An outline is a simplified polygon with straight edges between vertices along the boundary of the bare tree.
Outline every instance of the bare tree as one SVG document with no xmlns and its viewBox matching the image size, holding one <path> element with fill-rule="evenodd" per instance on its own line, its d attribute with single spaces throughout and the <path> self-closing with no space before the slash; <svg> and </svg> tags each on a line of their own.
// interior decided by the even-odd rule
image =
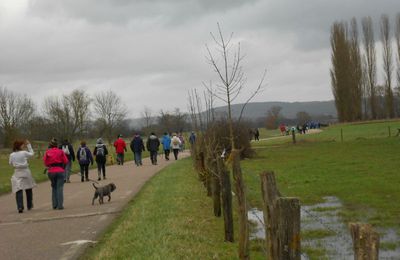
<svg viewBox="0 0 400 260">
<path fill-rule="evenodd" d="M 395 21 L 396 26 L 395 31 L 395 35 L 397 51 L 397 74 L 396 72 L 397 78 L 397 86 L 395 89 L 395 96 L 397 112 L 397 116 L 400 116 L 400 71 L 400 12 L 396 17 L 396 23 Z"/>
<path fill-rule="evenodd" d="M 152 111 L 149 107 L 145 106 L 144 107 L 144 108 L 142 112 L 141 113 L 141 117 L 142 115 L 144 125 L 143 125 L 147 130 L 150 127 L 153 122 Z"/>
<path fill-rule="evenodd" d="M 55 97 L 49 97 L 45 99 L 44 110 L 46 118 L 52 127 L 53 135 L 63 138 L 67 138 L 71 140 L 74 140 L 78 138 L 82 138 L 87 133 L 87 126 L 90 113 L 89 107 L 91 102 L 91 100 L 83 90 L 74 90 L 71 94 L 62 96 L 61 98 Z"/>
<path fill-rule="evenodd" d="M 276 129 L 278 126 L 281 115 L 280 113 L 282 109 L 282 107 L 278 106 L 273 106 L 267 111 L 266 122 L 266 128 L 269 129 Z"/>
<path fill-rule="evenodd" d="M 299 124 L 303 125 L 308 122 L 311 121 L 311 117 L 308 113 L 304 111 L 299 111 L 301 112 L 296 113 L 296 118 Z"/>
<path fill-rule="evenodd" d="M 11 91 L 4 87 L 0 87 L 0 126 L 4 136 L 4 145 L 7 146 L 11 145 L 12 141 L 23 131 L 24 126 L 26 126 L 32 117 L 34 113 L 35 109 L 33 101 L 25 95 L 17 94 Z"/>
<path fill-rule="evenodd" d="M 247 213 L 248 207 L 246 196 L 245 185 L 242 177 L 242 173 L 240 165 L 240 151 L 235 143 L 233 123 L 231 105 L 241 93 L 245 85 L 245 79 L 241 64 L 244 57 L 241 53 L 240 44 L 239 42 L 235 48 L 231 43 L 233 32 L 227 40 L 223 35 L 220 25 L 218 23 L 218 35 L 216 36 L 211 32 L 211 36 L 217 47 L 217 52 L 220 56 L 220 61 L 206 44 L 208 54 L 207 59 L 219 78 L 221 83 L 216 85 L 215 97 L 226 103 L 228 107 L 228 116 L 229 134 L 231 146 L 230 160 L 232 164 L 232 171 L 238 203 L 239 229 L 239 259 L 249 259 L 249 230 Z M 246 104 L 261 90 L 265 76 L 265 72 L 263 77 L 253 93 L 247 101 Z"/>
<path fill-rule="evenodd" d="M 385 77 L 385 107 L 386 117 L 393 118 L 394 116 L 393 92 L 392 87 L 392 72 L 393 68 L 392 57 L 392 50 L 391 43 L 390 28 L 389 17 L 386 15 L 382 15 L 381 20 L 381 33 L 383 49 L 383 66 Z"/>
<path fill-rule="evenodd" d="M 109 90 L 109 91 L 99 93 L 99 94 L 95 95 L 94 100 L 94 111 L 98 119 L 101 123 L 103 130 L 109 144 L 112 142 L 112 138 L 116 135 L 115 131 L 117 127 L 121 125 L 126 117 L 127 111 L 126 107 L 121 101 L 120 97 L 116 95 L 113 91 Z"/>
<path fill-rule="evenodd" d="M 364 56 L 367 75 L 366 79 L 368 87 L 370 108 L 372 120 L 377 118 L 377 112 L 376 89 L 375 91 L 376 83 L 376 58 L 375 43 L 374 38 L 373 25 L 371 17 L 364 17 L 362 20 L 363 37 L 363 41 L 364 49 L 365 56 Z"/>
</svg>

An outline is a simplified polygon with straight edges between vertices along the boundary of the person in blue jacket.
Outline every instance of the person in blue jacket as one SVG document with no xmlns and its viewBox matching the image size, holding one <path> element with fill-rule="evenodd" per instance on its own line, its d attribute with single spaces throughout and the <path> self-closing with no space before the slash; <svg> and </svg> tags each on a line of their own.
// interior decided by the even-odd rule
<svg viewBox="0 0 400 260">
<path fill-rule="evenodd" d="M 164 133 L 164 137 L 163 135 L 161 142 L 162 143 L 165 157 L 166 160 L 169 160 L 169 156 L 171 147 L 171 139 L 168 133 Z"/>
</svg>

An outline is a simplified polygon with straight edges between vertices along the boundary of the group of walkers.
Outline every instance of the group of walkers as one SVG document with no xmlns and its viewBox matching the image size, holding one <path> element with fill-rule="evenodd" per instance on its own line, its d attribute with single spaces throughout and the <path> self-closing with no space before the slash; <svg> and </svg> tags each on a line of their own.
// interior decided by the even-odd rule
<svg viewBox="0 0 400 260">
<path fill-rule="evenodd" d="M 72 163 L 77 160 L 80 166 L 80 170 L 81 182 L 89 181 L 89 167 L 96 161 L 98 172 L 98 181 L 106 179 L 106 165 L 108 150 L 102 139 L 98 137 L 93 153 L 87 146 L 85 141 L 82 141 L 75 155 L 74 148 L 66 138 L 60 145 L 54 137 L 49 143 L 49 145 L 43 157 L 43 161 L 46 168 L 45 170 L 51 183 L 52 191 L 52 208 L 60 210 L 64 209 L 63 204 L 63 189 L 64 183 L 70 183 L 70 179 Z M 32 190 L 36 185 L 30 170 L 28 161 L 34 154 L 32 146 L 28 140 L 16 140 L 13 145 L 13 151 L 10 155 L 9 159 L 9 163 L 14 169 L 14 173 L 11 178 L 12 192 L 16 194 L 17 209 L 20 214 L 24 211 L 23 192 L 25 189 L 28 210 L 33 209 L 33 194 Z M 160 144 L 162 143 L 165 159 L 169 160 L 170 149 L 174 155 L 175 160 L 177 160 L 179 152 L 184 150 L 184 145 L 185 141 L 182 135 L 172 134 L 172 138 L 167 132 L 160 140 L 153 131 L 148 138 L 145 146 L 150 153 L 150 158 L 153 165 L 157 165 L 157 157 Z M 142 166 L 142 153 L 145 149 L 143 140 L 137 132 L 130 143 L 130 147 L 134 155 L 134 161 L 137 166 Z M 114 144 L 117 156 L 117 161 L 119 165 L 124 165 L 124 154 L 127 150 L 125 142 L 120 134 Z M 193 132 L 188 141 L 193 145 L 195 141 L 195 136 Z"/>
<path fill-rule="evenodd" d="M 145 147 L 143 140 L 137 132 L 130 144 L 130 147 L 134 155 L 134 161 L 137 166 L 142 166 L 142 152 L 147 149 L 149 151 L 150 155 L 151 162 L 153 165 L 157 165 L 157 161 L 158 153 L 160 145 L 164 146 L 163 147 L 164 156 L 165 160 L 169 160 L 169 156 L 171 151 L 173 152 L 175 160 L 177 160 L 179 152 L 185 150 L 185 141 L 182 134 L 177 135 L 176 133 L 173 133 L 171 138 L 171 135 L 165 132 L 163 136 L 160 140 L 153 131 L 148 138 Z"/>
</svg>

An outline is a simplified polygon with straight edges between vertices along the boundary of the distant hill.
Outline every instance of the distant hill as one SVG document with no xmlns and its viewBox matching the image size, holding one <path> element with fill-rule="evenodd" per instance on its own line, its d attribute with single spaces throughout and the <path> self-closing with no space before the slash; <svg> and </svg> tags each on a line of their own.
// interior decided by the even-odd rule
<svg viewBox="0 0 400 260">
<path fill-rule="evenodd" d="M 274 106 L 278 106 L 282 107 L 281 114 L 285 117 L 289 119 L 295 119 L 298 112 L 302 111 L 306 112 L 313 117 L 320 116 L 331 116 L 336 119 L 337 115 L 335 105 L 333 100 L 331 101 L 322 101 L 300 102 L 254 102 L 247 105 L 243 114 L 243 118 L 253 119 L 253 120 L 261 117 L 265 117 L 267 112 L 270 108 Z M 233 117 L 239 117 L 243 104 L 234 104 L 232 108 Z M 217 114 L 226 113 L 228 107 L 226 106 L 214 108 Z"/>
<path fill-rule="evenodd" d="M 270 108 L 274 106 L 278 106 L 282 107 L 281 113 L 285 118 L 290 119 L 295 119 L 298 112 L 303 111 L 308 113 L 313 119 L 322 117 L 326 118 L 330 117 L 337 118 L 337 114 L 335 106 L 333 99 L 332 101 L 322 101 L 300 102 L 254 102 L 247 105 L 245 110 L 243 114 L 243 118 L 254 120 L 265 117 L 267 112 Z M 135 118 L 133 119 L 128 119 L 130 127 L 137 128 L 141 128 L 143 125 L 143 118 Z M 243 104 L 234 104 L 232 107 L 233 117 L 237 118 L 240 114 Z M 214 108 L 217 115 L 226 114 L 227 110 L 227 106 Z M 156 122 L 157 116 L 153 116 L 153 122 Z M 190 120 L 189 116 L 187 120 Z"/>
</svg>

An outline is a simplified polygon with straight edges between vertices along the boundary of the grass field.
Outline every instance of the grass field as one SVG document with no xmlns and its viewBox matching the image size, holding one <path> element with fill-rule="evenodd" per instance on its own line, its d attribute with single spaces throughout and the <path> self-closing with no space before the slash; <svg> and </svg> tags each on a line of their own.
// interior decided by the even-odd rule
<svg viewBox="0 0 400 260">
<path fill-rule="evenodd" d="M 9 155 L 12 151 L 11 150 L 3 149 L 0 154 L 0 194 L 6 193 L 11 191 L 11 183 L 10 179 L 13 173 L 13 169 L 8 163 Z M 43 155 L 44 149 L 47 145 L 40 143 L 40 150 L 37 143 L 33 143 L 33 148 L 35 152 L 34 158 L 29 159 L 30 169 L 35 180 L 38 182 L 49 180 L 48 179 L 47 175 L 43 174 L 44 168 L 44 164 L 42 159 Z M 133 160 L 133 154 L 128 146 L 128 152 L 125 155 L 125 161 Z M 73 162 L 72 172 L 75 173 L 79 172 L 79 165 L 77 161 Z M 116 156 L 114 147 L 107 146 L 109 153 L 113 155 L 115 161 Z M 94 141 L 86 145 L 91 149 L 92 153 L 93 152 L 95 145 Z M 143 157 L 149 157 L 148 152 L 147 151 L 143 153 Z M 78 144 L 74 144 L 75 154 L 78 148 Z M 95 162 L 92 167 L 93 168 L 97 167 Z M 127 142 L 128 145 L 130 144 Z"/>
<path fill-rule="evenodd" d="M 348 220 L 363 220 L 381 227 L 395 227 L 400 230 L 400 206 L 397 202 L 400 198 L 400 137 L 389 137 L 388 126 L 392 133 L 400 126 L 400 121 L 358 124 L 337 125 L 326 129 L 322 133 L 311 135 L 297 135 L 297 145 L 292 145 L 290 137 L 261 142 L 257 143 L 257 157 L 242 163 L 246 181 L 249 187 L 248 194 L 250 201 L 260 206 L 260 196 L 258 174 L 266 169 L 275 171 L 279 188 L 284 195 L 300 197 L 302 204 L 310 204 L 320 202 L 323 196 L 336 196 L 344 202 L 346 208 L 342 215 Z M 341 142 L 341 128 L 343 132 L 343 142 Z"/>
<path fill-rule="evenodd" d="M 400 232 L 400 171 L 400 137 L 393 136 L 400 127 L 400 121 L 361 123 L 330 126 L 319 134 L 297 135 L 297 145 L 292 145 L 290 137 L 277 138 L 253 143 L 257 153 L 255 158 L 244 160 L 242 164 L 243 172 L 247 187 L 247 195 L 251 206 L 261 207 L 261 197 L 259 173 L 265 170 L 273 170 L 276 174 L 278 186 L 283 195 L 298 197 L 303 205 L 311 205 L 322 201 L 323 196 L 334 196 L 340 199 L 344 206 L 340 211 L 342 222 L 357 221 L 369 222 L 378 228 L 392 228 Z M 159 173 L 155 178 L 151 180 L 130 204 L 123 214 L 104 235 L 100 242 L 85 255 L 83 259 L 230 259 L 237 259 L 237 243 L 223 243 L 223 226 L 222 219 L 213 217 L 211 200 L 206 197 L 204 189 L 191 168 L 191 160 L 182 160 Z M 251 241 L 251 255 L 253 259 L 264 259 L 260 240 Z M 323 259 L 326 251 L 322 248 L 303 248 L 314 259 Z M 304 237 L 323 237 L 333 235 L 326 230 L 315 230 L 302 233 Z M 394 248 L 400 246 L 400 241 L 389 245 Z M 391 127 L 391 138 L 387 127 Z M 343 143 L 341 139 L 341 129 L 343 133 Z"/>
<path fill-rule="evenodd" d="M 81 259 L 237 259 L 237 244 L 223 242 L 223 223 L 221 218 L 214 218 L 212 211 L 212 202 L 207 197 L 204 189 L 197 179 L 197 175 L 192 169 L 192 163 L 190 159 L 183 159 L 163 170 L 150 181 L 130 203 L 122 215 L 109 229 L 98 243 L 84 255 Z"/>
</svg>

